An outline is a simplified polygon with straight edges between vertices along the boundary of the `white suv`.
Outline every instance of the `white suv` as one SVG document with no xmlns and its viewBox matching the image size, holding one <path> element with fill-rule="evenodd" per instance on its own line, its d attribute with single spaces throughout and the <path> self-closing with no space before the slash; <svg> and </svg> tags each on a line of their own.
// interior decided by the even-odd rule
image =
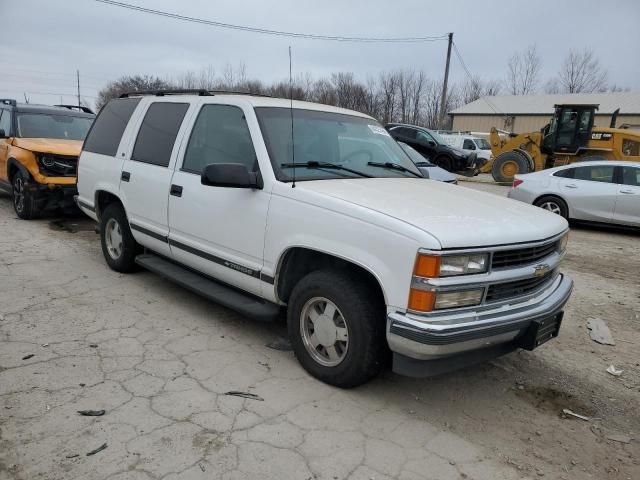
<svg viewBox="0 0 640 480">
<path fill-rule="evenodd" d="M 323 381 L 343 387 L 359 385 L 377 374 L 392 350 L 394 371 L 407 375 L 429 376 L 499 355 L 519 347 L 531 350 L 557 334 L 573 281 L 557 271 L 566 245 L 567 223 L 562 217 L 518 202 L 425 179 L 389 134 L 372 118 L 356 112 L 323 105 L 254 96 L 203 92 L 194 93 L 154 92 L 111 100 L 101 111 L 87 137 L 80 158 L 77 203 L 87 215 L 99 221 L 103 253 L 111 269 L 126 273 L 142 266 L 222 304 L 254 317 L 273 319 L 285 308 L 294 353 L 307 371 Z"/>
</svg>

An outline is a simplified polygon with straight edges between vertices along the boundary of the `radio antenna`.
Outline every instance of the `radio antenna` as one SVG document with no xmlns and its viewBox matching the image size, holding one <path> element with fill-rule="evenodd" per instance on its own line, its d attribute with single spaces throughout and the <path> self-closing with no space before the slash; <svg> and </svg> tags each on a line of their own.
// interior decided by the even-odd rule
<svg viewBox="0 0 640 480">
<path fill-rule="evenodd" d="M 295 150 L 294 133 L 294 126 L 293 103 L 293 91 L 292 68 L 292 57 L 291 46 L 289 46 L 289 72 L 290 108 L 291 130 L 292 154 L 293 175 L 292 184 L 292 188 L 295 188 L 296 184 Z"/>
</svg>

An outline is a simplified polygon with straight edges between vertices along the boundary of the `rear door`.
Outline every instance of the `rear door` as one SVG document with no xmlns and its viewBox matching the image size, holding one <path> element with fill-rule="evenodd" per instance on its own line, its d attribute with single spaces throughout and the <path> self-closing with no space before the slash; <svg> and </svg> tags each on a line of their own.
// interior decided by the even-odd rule
<svg viewBox="0 0 640 480">
<path fill-rule="evenodd" d="M 619 185 L 614 184 L 615 165 L 588 165 L 573 168 L 573 178 L 558 178 L 560 192 L 569 204 L 570 216 L 576 219 L 600 222 L 612 222 Z"/>
<path fill-rule="evenodd" d="M 217 163 L 237 163 L 245 165 L 249 170 L 257 172 L 259 168 L 252 138 L 260 138 L 256 120 L 248 122 L 245 115 L 256 115 L 251 111 L 246 112 L 230 99 L 221 104 L 208 102 L 202 105 L 185 140 L 172 181 L 172 193 L 169 198 L 170 243 L 174 259 L 206 274 L 255 294 L 261 294 L 260 271 L 263 265 L 264 239 L 270 194 L 265 190 L 209 186 L 201 184 L 201 173 L 206 165 Z"/>
<path fill-rule="evenodd" d="M 621 224 L 640 227 L 640 167 L 630 166 L 618 167 L 621 171 L 622 182 L 618 185 L 618 192 L 614 215 L 614 222 Z"/>
<path fill-rule="evenodd" d="M 167 216 L 168 200 L 175 159 L 174 153 L 178 150 L 176 138 L 182 138 L 178 134 L 190 104 L 181 99 L 168 99 L 150 102 L 140 123 L 137 133 L 127 149 L 121 173 L 120 192 L 134 237 L 141 244 L 163 255 L 170 256 L 171 252 L 168 243 L 168 220 Z"/>
</svg>

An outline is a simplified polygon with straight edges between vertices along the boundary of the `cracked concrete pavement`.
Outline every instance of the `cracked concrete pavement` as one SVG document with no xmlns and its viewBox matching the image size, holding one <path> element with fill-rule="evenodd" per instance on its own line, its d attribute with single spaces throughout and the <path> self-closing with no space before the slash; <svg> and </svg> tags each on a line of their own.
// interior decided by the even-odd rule
<svg viewBox="0 0 640 480">
<path fill-rule="evenodd" d="M 121 275 L 106 268 L 92 224 L 86 219 L 68 220 L 71 232 L 58 228 L 47 219 L 27 222 L 16 219 L 7 196 L 0 196 L 0 479 L 107 479 L 112 480 L 239 479 L 453 479 L 504 480 L 528 478 L 599 478 L 598 455 L 579 456 L 589 439 L 584 439 L 585 426 L 542 411 L 523 395 L 548 383 L 530 384 L 528 375 L 542 371 L 560 379 L 547 358 L 528 351 L 434 380 L 406 379 L 387 372 L 365 386 L 351 390 L 335 389 L 311 378 L 300 367 L 290 351 L 269 349 L 266 344 L 286 334 L 285 325 L 255 323 L 147 272 Z M 600 445 L 613 455 L 623 456 L 618 479 L 637 472 L 637 444 L 612 446 L 605 442 Z M 231 390 L 251 392 L 262 397 L 263 401 L 224 395 Z M 76 412 L 85 409 L 105 409 L 105 416 L 83 417 Z M 530 438 L 530 422 L 549 426 Z M 107 448 L 92 456 L 85 455 L 105 443 Z M 508 424 L 511 417 L 522 417 L 519 423 Z M 555 456 L 559 438 L 563 451 Z M 528 381 L 518 383 L 523 372 Z"/>
</svg>

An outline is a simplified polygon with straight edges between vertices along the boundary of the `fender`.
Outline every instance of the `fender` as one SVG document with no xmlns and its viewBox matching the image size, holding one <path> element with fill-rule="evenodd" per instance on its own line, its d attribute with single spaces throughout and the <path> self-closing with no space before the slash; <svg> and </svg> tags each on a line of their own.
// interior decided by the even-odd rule
<svg viewBox="0 0 640 480">
<path fill-rule="evenodd" d="M 9 173 L 14 166 L 24 175 L 28 178 L 31 178 L 31 176 L 27 169 L 18 161 L 14 158 L 9 158 L 7 162 L 7 169 L 6 173 L 8 182 L 12 182 L 9 176 Z"/>
</svg>

